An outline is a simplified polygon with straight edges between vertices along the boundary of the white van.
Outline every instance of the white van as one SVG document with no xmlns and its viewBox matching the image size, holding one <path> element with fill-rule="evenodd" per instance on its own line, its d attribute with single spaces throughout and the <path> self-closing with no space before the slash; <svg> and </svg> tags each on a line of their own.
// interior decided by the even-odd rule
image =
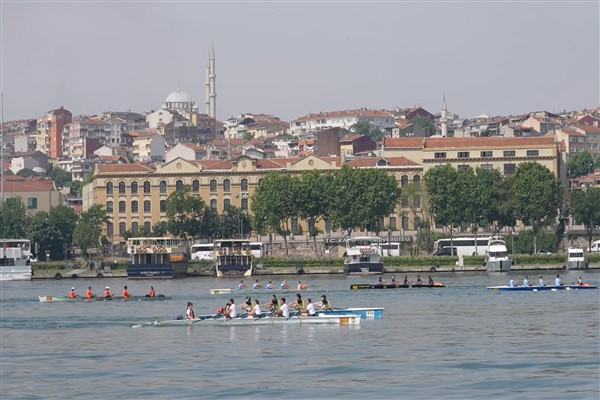
<svg viewBox="0 0 600 400">
<path fill-rule="evenodd" d="M 583 249 L 579 248 L 569 248 L 568 250 L 567 257 L 566 268 L 570 270 L 581 269 L 586 269 L 588 266 L 586 257 Z"/>
<path fill-rule="evenodd" d="M 587 251 L 590 252 L 600 252 L 600 240 L 596 240 L 598 241 L 594 241 L 591 246 Z"/>
<path fill-rule="evenodd" d="M 264 256 L 264 244 L 260 242 L 251 242 L 250 245 L 251 250 L 252 254 L 255 258 L 260 258 Z"/>
<path fill-rule="evenodd" d="M 193 260 L 199 260 L 210 261 L 214 260 L 214 243 L 205 243 L 203 244 L 192 244 L 190 251 L 190 258 Z"/>
</svg>

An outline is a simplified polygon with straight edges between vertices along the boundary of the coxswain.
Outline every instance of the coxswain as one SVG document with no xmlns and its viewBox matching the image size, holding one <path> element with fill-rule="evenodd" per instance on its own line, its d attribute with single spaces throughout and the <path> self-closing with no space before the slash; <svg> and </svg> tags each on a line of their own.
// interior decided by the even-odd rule
<svg viewBox="0 0 600 400">
<path fill-rule="evenodd" d="M 93 298 L 94 296 L 92 292 L 92 290 L 91 286 L 88 286 L 88 288 L 86 292 L 86 298 L 89 299 Z"/>
<path fill-rule="evenodd" d="M 155 297 L 155 291 L 152 285 L 149 292 L 149 297 Z"/>
<path fill-rule="evenodd" d="M 75 293 L 75 290 L 73 286 L 70 290 L 69 294 L 69 298 L 73 299 L 77 297 Z"/>
<path fill-rule="evenodd" d="M 112 296 L 112 294 L 110 292 L 110 287 L 106 286 L 108 287 L 105 287 L 104 294 L 104 298 L 111 298 Z"/>
<path fill-rule="evenodd" d="M 583 281 L 581 276 L 579 276 L 577 283 L 578 286 L 582 286 L 583 285 Z"/>
<path fill-rule="evenodd" d="M 196 318 L 193 309 L 193 303 L 191 302 L 187 302 L 187 307 L 186 314 L 187 318 L 191 320 L 195 320 Z"/>
<path fill-rule="evenodd" d="M 128 292 L 127 286 L 125 285 L 122 291 L 122 297 L 125 298 L 129 298 L 130 296 Z"/>
</svg>

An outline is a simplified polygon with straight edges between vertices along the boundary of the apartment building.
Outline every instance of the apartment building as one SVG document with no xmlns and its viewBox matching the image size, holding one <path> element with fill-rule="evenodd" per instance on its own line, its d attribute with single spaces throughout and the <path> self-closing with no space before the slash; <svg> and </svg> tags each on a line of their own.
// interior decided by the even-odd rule
<svg viewBox="0 0 600 400">
<path fill-rule="evenodd" d="M 291 121 L 290 122 L 290 134 L 297 135 L 330 128 L 340 128 L 349 129 L 358 122 L 366 122 L 383 132 L 390 131 L 395 127 L 395 118 L 390 112 L 382 110 L 376 110 L 361 108 L 363 109 L 328 112 L 323 112 L 316 114 L 310 114 Z"/>
<path fill-rule="evenodd" d="M 63 150 L 63 140 L 62 136 L 65 125 L 71 123 L 72 119 L 72 113 L 62 107 L 61 108 L 49 111 L 44 116 L 37 118 L 37 129 L 36 134 L 32 135 L 34 137 L 36 144 L 36 150 L 49 155 L 49 158 L 56 159 L 62 156 Z"/>
</svg>

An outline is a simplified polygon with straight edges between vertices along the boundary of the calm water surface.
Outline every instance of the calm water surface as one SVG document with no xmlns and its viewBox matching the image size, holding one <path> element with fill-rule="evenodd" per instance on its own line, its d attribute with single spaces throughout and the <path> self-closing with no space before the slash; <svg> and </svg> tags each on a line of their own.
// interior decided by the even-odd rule
<svg viewBox="0 0 600 400">
<path fill-rule="evenodd" d="M 337 326 L 180 327 L 160 328 L 146 326 L 149 322 L 184 313 L 186 301 L 193 301 L 196 314 L 211 313 L 226 302 L 230 295 L 210 295 L 209 288 L 235 287 L 237 280 L 198 278 L 168 281 L 128 281 L 124 279 L 83 279 L 1 283 L 1 348 L 0 395 L 1 399 L 107 398 L 190 398 L 291 398 L 295 399 L 346 398 L 425 398 L 598 399 L 600 395 L 600 290 L 512 293 L 489 293 L 485 286 L 507 284 L 507 274 L 469 274 L 437 274 L 434 278 L 447 284 L 448 288 L 350 291 L 350 283 L 374 283 L 377 277 L 301 276 L 311 289 L 325 290 L 335 307 L 386 307 L 383 320 L 363 320 L 359 327 Z M 125 283 L 132 294 L 144 294 L 152 283 L 159 294 L 172 295 L 171 301 L 153 302 L 39 303 L 37 295 L 66 294 L 72 285 L 82 294 L 89 284 L 99 293 L 108 284 L 117 294 Z M 563 282 L 574 282 L 578 276 L 573 272 L 562 273 Z M 582 276 L 591 283 L 598 285 L 597 271 Z M 270 279 L 278 282 L 285 277 L 259 277 L 263 282 Z M 271 295 L 263 293 L 256 297 L 265 303 Z M 303 294 L 318 300 L 321 292 Z M 236 294 L 238 305 L 246 294 Z M 288 283 L 297 279 L 288 275 Z M 288 303 L 295 293 L 288 293 Z"/>
</svg>

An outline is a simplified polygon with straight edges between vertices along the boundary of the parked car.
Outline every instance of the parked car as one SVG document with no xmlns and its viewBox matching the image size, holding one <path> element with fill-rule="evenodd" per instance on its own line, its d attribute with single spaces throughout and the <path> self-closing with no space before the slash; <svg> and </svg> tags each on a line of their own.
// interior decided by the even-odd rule
<svg viewBox="0 0 600 400">
<path fill-rule="evenodd" d="M 552 252 L 550 252 L 546 250 L 539 250 L 538 249 L 537 254 L 542 255 L 552 255 Z"/>
</svg>

